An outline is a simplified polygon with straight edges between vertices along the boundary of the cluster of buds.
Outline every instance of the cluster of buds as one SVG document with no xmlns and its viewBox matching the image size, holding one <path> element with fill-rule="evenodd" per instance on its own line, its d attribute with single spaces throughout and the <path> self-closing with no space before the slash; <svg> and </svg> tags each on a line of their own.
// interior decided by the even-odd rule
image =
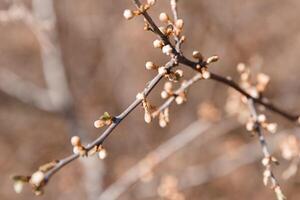
<svg viewBox="0 0 300 200">
<path fill-rule="evenodd" d="M 203 79 L 209 79 L 210 77 L 210 72 L 208 70 L 208 66 L 212 63 L 216 62 L 220 59 L 219 58 L 218 56 L 212 56 L 208 58 L 205 61 L 202 55 L 199 51 L 193 51 L 192 55 L 193 57 L 194 58 L 198 60 L 198 65 L 197 63 L 196 68 L 201 74 Z"/>
<path fill-rule="evenodd" d="M 275 193 L 278 200 L 285 200 L 286 198 L 283 193 L 272 172 L 272 164 L 274 164 L 278 165 L 279 163 L 277 159 L 275 157 L 271 156 L 267 156 L 262 159 L 262 164 L 265 168 L 264 172 L 263 173 L 263 182 L 265 186 L 267 186 L 269 185 L 271 189 L 273 189 Z"/>
<path fill-rule="evenodd" d="M 159 19 L 161 22 L 166 24 L 166 27 L 163 26 L 159 28 L 162 33 L 167 36 L 173 35 L 177 37 L 182 33 L 184 25 L 184 23 L 183 19 L 172 20 L 167 13 L 163 12 L 159 14 Z"/>
<path fill-rule="evenodd" d="M 179 191 L 179 187 L 178 180 L 176 177 L 169 175 L 167 175 L 163 177 L 160 184 L 158 188 L 158 194 L 160 197 L 160 198 L 168 200 L 185 200 L 185 198 L 183 194 Z"/>
<path fill-rule="evenodd" d="M 133 10 L 133 11 L 129 9 L 124 10 L 123 15 L 125 19 L 129 20 L 135 17 L 136 16 L 140 15 L 144 12 L 148 10 L 150 7 L 155 5 L 156 1 L 157 0 L 147 0 L 147 3 L 146 4 L 142 4 L 138 10 Z"/>
<path fill-rule="evenodd" d="M 163 41 L 159 39 L 157 39 L 153 41 L 153 47 L 156 48 L 161 49 L 162 53 L 168 55 L 173 55 L 172 53 L 173 51 L 173 47 L 172 49 L 171 45 L 167 44 L 165 45 Z"/>
<path fill-rule="evenodd" d="M 169 108 L 165 108 L 164 110 L 159 113 L 159 123 L 160 127 L 164 128 L 165 127 L 167 126 L 170 121 L 169 116 Z"/>
<path fill-rule="evenodd" d="M 144 111 L 144 119 L 146 123 L 151 123 L 152 119 L 152 115 L 151 115 L 153 108 L 150 104 L 146 99 L 145 95 L 142 93 L 138 93 L 136 97 L 138 99 L 142 100 L 142 104 Z"/>
<path fill-rule="evenodd" d="M 104 113 L 99 119 L 94 122 L 94 126 L 97 128 L 101 128 L 102 127 L 111 125 L 111 124 L 113 121 L 113 117 L 111 116 L 110 115 L 108 112 L 104 112 Z"/>
<path fill-rule="evenodd" d="M 146 62 L 145 66 L 147 70 L 157 70 L 158 72 L 158 74 L 163 75 L 170 81 L 174 82 L 178 82 L 183 76 L 183 71 L 180 69 L 174 70 L 176 71 L 167 70 L 167 68 L 163 66 L 160 67 L 153 63 L 154 62 L 149 61 L 147 62 Z"/>
<path fill-rule="evenodd" d="M 81 144 L 81 140 L 79 136 L 73 136 L 71 139 L 71 143 L 73 147 L 73 153 L 75 154 L 79 154 L 81 156 L 87 156 L 87 151 L 83 145 Z"/>
<path fill-rule="evenodd" d="M 270 77 L 267 75 L 263 73 L 258 73 L 256 76 L 256 80 L 251 81 L 251 73 L 249 68 L 243 63 L 240 63 L 237 65 L 237 69 L 240 74 L 241 84 L 241 85 L 248 93 L 254 97 L 258 98 L 260 94 L 265 91 L 267 86 L 270 81 Z"/>
<path fill-rule="evenodd" d="M 297 173 L 299 167 L 300 159 L 300 140 L 294 135 L 287 135 L 281 142 L 280 146 L 281 152 L 282 157 L 285 159 L 290 161 L 290 166 L 283 172 L 282 177 L 285 179 L 287 179 L 293 176 Z"/>
<path fill-rule="evenodd" d="M 57 165 L 58 161 L 54 161 L 47 163 L 39 167 L 39 169 L 30 176 L 19 176 L 21 175 L 13 176 L 12 178 L 14 182 L 14 189 L 16 193 L 21 193 L 23 189 L 24 184 L 29 183 L 32 187 L 35 194 L 35 195 L 39 195 L 43 194 L 43 187 L 45 186 L 46 182 L 45 177 L 45 173 Z"/>
<path fill-rule="evenodd" d="M 255 131 L 256 122 L 257 124 L 258 122 L 260 126 L 269 132 L 274 134 L 275 132 L 276 134 L 277 128 L 277 124 L 275 123 L 271 123 L 267 122 L 266 116 L 263 114 L 261 114 L 257 116 L 257 119 L 254 119 L 251 117 L 246 124 L 246 128 L 247 130 L 253 132 L 251 131 Z"/>
<path fill-rule="evenodd" d="M 101 145 L 97 145 L 99 146 L 94 146 L 94 148 L 93 148 L 88 152 L 88 156 L 91 156 L 95 154 L 95 153 L 99 153 L 98 154 L 99 159 L 103 160 L 104 159 L 107 157 L 107 152 L 105 148 Z"/>
<path fill-rule="evenodd" d="M 185 102 L 186 102 L 187 98 L 186 95 L 186 91 L 175 92 L 173 89 L 173 85 L 172 82 L 166 82 L 164 85 L 164 89 L 161 93 L 161 97 L 164 99 L 166 99 L 172 96 L 176 97 L 175 98 L 175 102 L 179 105 Z M 184 84 L 184 83 L 185 82 L 181 83 Z"/>
</svg>

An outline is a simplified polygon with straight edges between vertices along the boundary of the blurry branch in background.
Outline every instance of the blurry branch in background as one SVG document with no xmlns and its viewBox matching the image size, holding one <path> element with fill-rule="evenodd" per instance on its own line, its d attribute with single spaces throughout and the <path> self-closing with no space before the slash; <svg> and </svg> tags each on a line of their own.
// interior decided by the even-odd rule
<svg viewBox="0 0 300 200">
<path fill-rule="evenodd" d="M 73 103 L 73 97 L 70 90 L 62 58 L 60 47 L 58 43 L 57 32 L 55 27 L 56 23 L 56 17 L 52 0 L 32 0 L 32 12 L 20 2 L 12 4 L 8 11 L 0 11 L 0 22 L 6 23 L 15 20 L 20 20 L 26 24 L 37 38 L 41 49 L 41 57 L 44 77 L 46 82 L 47 88 L 41 88 L 27 81 L 23 80 L 18 76 L 9 70 L 1 69 L 0 74 L 0 89 L 7 94 L 16 98 L 25 103 L 28 103 L 42 110 L 59 113 L 65 118 L 69 126 L 70 131 L 69 132 L 70 136 L 78 135 L 86 140 L 88 138 L 82 129 L 75 114 L 75 111 Z M 94 199 L 100 194 L 103 180 L 103 175 L 105 170 L 104 163 L 94 158 L 90 158 L 82 163 L 84 170 L 85 186 L 88 199 Z M 91 175 L 91 171 L 93 171 L 93 175 Z"/>
<path fill-rule="evenodd" d="M 150 70 L 157 70 L 157 74 L 136 97 L 136 98 L 122 113 L 116 116 L 112 116 L 106 112 L 94 123 L 96 128 L 107 127 L 101 135 L 89 144 L 84 146 L 81 143 L 80 137 L 74 135 L 71 139 L 71 143 L 73 147 L 73 154 L 63 159 L 51 163 L 45 168 L 39 169 L 30 176 L 18 176 L 18 181 L 24 183 L 30 183 L 36 194 L 41 194 L 45 186 L 52 176 L 62 168 L 76 159 L 80 157 L 93 156 L 96 152 L 102 160 L 105 156 L 106 152 L 103 146 L 104 142 L 113 131 L 138 105 L 142 105 L 144 112 L 144 118 L 145 122 L 150 123 L 154 117 L 159 117 L 160 126 L 165 127 L 169 122 L 169 105 L 175 100 L 178 105 L 186 101 L 186 89 L 195 82 L 201 79 L 210 79 L 221 83 L 235 90 L 239 93 L 239 100 L 243 99 L 250 100 L 253 104 L 258 104 L 280 115 L 293 122 L 299 122 L 299 115 L 293 115 L 270 103 L 268 99 L 262 96 L 261 93 L 269 81 L 268 76 L 260 76 L 258 83 L 255 87 L 245 87 L 236 83 L 229 77 L 225 77 L 209 72 L 209 65 L 219 60 L 218 56 L 212 56 L 205 59 L 199 51 L 193 51 L 193 58 L 196 60 L 191 60 L 184 56 L 180 48 L 185 39 L 185 35 L 182 35 L 184 25 L 184 21 L 178 17 L 177 6 L 177 0 L 170 0 L 174 20 L 170 18 L 167 13 L 161 13 L 158 18 L 165 26 L 158 27 L 147 11 L 155 5 L 156 0 L 147 0 L 147 3 L 143 4 L 138 0 L 132 0 L 137 10 L 126 9 L 123 14 L 126 19 L 131 19 L 137 16 L 144 16 L 144 30 L 154 33 L 158 38 L 153 43 L 154 48 L 160 49 L 163 54 L 167 55 L 170 59 L 165 65 L 159 66 L 150 61 L 146 62 L 146 68 Z M 69 89 L 63 85 L 62 88 L 58 87 L 58 82 L 52 82 L 51 80 L 59 75 L 64 76 L 63 69 L 54 72 L 46 66 L 55 65 L 60 66 L 62 62 L 54 60 L 61 56 L 59 51 L 51 52 L 54 49 L 49 48 L 49 52 L 45 52 L 43 56 L 45 68 L 44 69 L 45 73 L 49 75 L 46 80 L 50 90 L 49 97 L 53 103 L 57 103 L 58 107 L 64 107 L 65 103 L 59 95 Z M 171 82 L 180 82 L 184 72 L 180 69 L 176 70 L 173 69 L 181 64 L 195 70 L 196 74 L 192 79 L 186 82 L 182 81 L 179 89 L 174 91 L 172 88 L 172 83 L 167 82 L 161 95 L 168 100 L 157 109 L 155 106 L 151 105 L 147 98 L 150 93 L 161 80 L 165 79 Z M 274 131 L 276 127 L 273 123 L 266 127 L 270 132 Z M 72 104 L 68 92 L 65 97 L 67 104 Z M 275 191 L 278 198 L 279 194 L 278 184 L 275 184 Z M 43 16 L 46 12 L 36 13 Z M 243 73 L 243 77 L 247 77 L 247 73 Z M 35 0 L 37 3 L 42 1 Z M 57 92 L 51 92 L 52 89 Z M 265 157 L 269 156 L 265 153 Z M 265 166 L 269 169 L 269 165 Z M 55 37 L 55 34 L 51 36 Z"/>
<path fill-rule="evenodd" d="M 278 165 L 279 163 L 277 159 L 273 156 L 271 154 L 267 144 L 266 139 L 263 133 L 263 129 L 264 125 L 266 122 L 264 115 L 258 115 L 254 104 L 252 99 L 248 99 L 249 111 L 250 109 L 251 115 L 251 119 L 252 121 L 247 123 L 251 123 L 250 127 L 251 125 L 250 131 L 252 131 L 257 134 L 260 143 L 264 158 L 262 160 L 262 164 L 265 168 L 264 172 L 263 173 L 263 181 L 265 186 L 270 185 L 271 189 L 273 189 L 275 193 L 278 200 L 282 200 L 286 198 L 282 192 L 281 188 L 276 178 L 272 169 L 272 168 L 274 164 Z"/>
<path fill-rule="evenodd" d="M 184 190 L 193 187 L 199 186 L 214 180 L 215 179 L 223 177 L 232 173 L 242 167 L 256 162 L 261 159 L 261 152 L 260 145 L 256 142 L 251 142 L 251 143 L 243 145 L 237 148 L 235 148 L 234 152 L 226 152 L 222 154 L 206 165 L 202 164 L 191 166 L 188 167 L 175 176 L 178 177 L 178 190 Z M 269 151 L 271 153 L 275 152 L 279 150 L 279 145 L 283 139 L 287 137 L 287 133 L 296 135 L 299 139 L 300 135 L 300 130 L 297 128 L 280 131 L 277 135 L 267 137 L 270 145 Z M 139 199 L 149 198 L 153 198 L 157 195 L 157 191 L 152 190 L 149 188 L 146 190 L 144 190 L 138 194 Z"/>
<path fill-rule="evenodd" d="M 197 145 L 202 145 L 208 142 L 213 138 L 218 137 L 231 131 L 239 126 L 237 122 L 235 122 L 232 117 L 231 119 L 226 119 L 221 122 L 216 123 L 212 123 L 205 121 L 200 120 L 192 123 L 187 127 L 176 135 L 169 139 L 147 154 L 146 156 L 133 166 L 128 169 L 124 174 L 107 188 L 103 192 L 97 200 L 104 200 L 108 199 L 113 200 L 117 199 L 129 189 L 132 185 L 140 180 L 144 177 L 152 173 L 155 167 L 167 159 L 175 153 L 188 145 L 196 139 L 196 138 L 201 136 L 201 139 Z"/>
</svg>

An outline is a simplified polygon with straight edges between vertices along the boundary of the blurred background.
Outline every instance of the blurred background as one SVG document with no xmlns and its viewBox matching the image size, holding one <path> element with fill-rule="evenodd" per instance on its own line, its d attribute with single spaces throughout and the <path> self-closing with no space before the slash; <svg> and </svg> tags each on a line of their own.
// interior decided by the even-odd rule
<svg viewBox="0 0 300 200">
<path fill-rule="evenodd" d="M 78 0 L 0 0 L 0 7 L 0 153 L 0 200 L 19 199 L 74 199 L 98 199 L 110 187 L 108 194 L 113 195 L 119 193 L 118 199 L 216 199 L 220 200 L 255 199 L 275 199 L 273 192 L 262 184 L 261 156 L 259 149 L 257 138 L 250 136 L 242 125 L 234 118 L 228 117 L 224 108 L 228 94 L 228 88 L 212 81 L 199 82 L 193 85 L 189 91 L 187 103 L 180 106 L 172 105 L 170 112 L 170 125 L 164 129 L 160 128 L 156 120 L 150 124 L 144 123 L 142 107 L 137 108 L 114 132 L 105 143 L 108 155 L 104 161 L 94 158 L 77 160 L 57 173 L 46 186 L 44 196 L 35 197 L 28 184 L 21 194 L 15 194 L 10 177 L 15 174 L 31 174 L 41 165 L 49 161 L 67 156 L 72 150 L 69 139 L 73 135 L 80 135 L 86 143 L 100 135 L 102 130 L 93 128 L 93 122 L 106 111 L 114 115 L 120 114 L 134 99 L 136 95 L 156 73 L 145 70 L 144 63 L 149 60 L 161 65 L 169 60 L 159 50 L 152 48 L 153 34 L 143 31 L 143 20 L 140 16 L 127 22 L 123 17 L 123 9 L 133 9 L 132 1 Z M 257 71 L 261 71 L 271 76 L 271 84 L 266 94 L 273 102 L 289 112 L 300 112 L 299 97 L 300 88 L 299 75 L 300 29 L 299 25 L 300 11 L 300 1 L 294 0 L 283 1 L 277 0 L 230 0 L 225 2 L 220 0 L 179 1 L 179 16 L 185 20 L 184 34 L 188 37 L 182 51 L 190 58 L 193 50 L 199 50 L 205 56 L 218 55 L 221 59 L 209 69 L 214 72 L 237 79 L 236 65 L 243 61 Z M 289 166 L 289 162 L 281 159 L 278 144 L 274 143 L 275 152 L 282 164 L 274 170 L 288 199 L 300 199 L 299 175 L 283 181 L 280 177 L 283 171 Z M 166 157 L 146 173 L 136 167 L 138 162 L 155 149 L 166 143 L 171 145 L 160 148 L 169 150 Z M 270 121 L 278 122 L 280 130 L 293 134 L 293 124 L 274 114 L 267 113 Z M 157 22 L 159 13 L 163 11 L 171 14 L 168 0 L 159 0 L 150 13 Z M 163 82 L 149 95 L 150 102 L 157 106 L 164 102 L 160 97 Z M 197 112 L 198 108 L 214 113 L 213 122 L 203 121 Z M 193 75 L 193 71 L 184 69 L 186 79 Z M 206 134 L 202 134 L 204 126 L 209 130 Z M 247 147 L 243 154 L 238 153 L 243 147 Z M 195 134 L 188 139 L 186 135 L 191 135 L 191 130 Z M 169 143 L 174 136 L 177 142 Z M 166 195 L 170 190 L 173 195 Z M 101 199 L 111 199 L 107 196 Z M 176 150 L 176 145 L 181 146 Z M 243 159 L 249 160 L 243 163 Z"/>
</svg>

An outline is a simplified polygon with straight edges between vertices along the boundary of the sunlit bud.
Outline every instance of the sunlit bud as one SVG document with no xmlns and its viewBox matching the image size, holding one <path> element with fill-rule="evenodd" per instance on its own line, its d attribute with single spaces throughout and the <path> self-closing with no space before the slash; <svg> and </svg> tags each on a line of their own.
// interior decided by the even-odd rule
<svg viewBox="0 0 300 200">
<path fill-rule="evenodd" d="M 15 181 L 13 187 L 14 185 L 14 191 L 19 194 L 20 193 L 22 192 L 24 184 L 22 181 Z"/>
<path fill-rule="evenodd" d="M 76 154 L 80 154 L 80 152 L 82 148 L 81 146 L 74 146 L 73 149 L 73 153 Z"/>
<path fill-rule="evenodd" d="M 100 128 L 104 126 L 105 126 L 105 121 L 101 120 L 96 120 L 94 123 L 94 127 L 96 128 Z"/>
<path fill-rule="evenodd" d="M 279 161 L 277 160 L 278 159 L 273 156 L 271 156 L 271 161 L 276 164 L 279 165 Z"/>
<path fill-rule="evenodd" d="M 161 40 L 157 39 L 155 40 L 154 40 L 153 44 L 154 48 L 162 48 L 163 44 L 163 42 Z"/>
<path fill-rule="evenodd" d="M 270 79 L 271 78 L 267 75 L 262 73 L 260 73 L 257 75 L 257 79 L 258 83 L 265 85 L 267 85 L 269 83 Z"/>
<path fill-rule="evenodd" d="M 266 177 L 270 177 L 271 175 L 271 171 L 267 169 L 266 169 L 263 174 L 265 178 Z"/>
<path fill-rule="evenodd" d="M 245 72 L 241 73 L 240 77 L 242 81 L 247 81 L 249 79 L 250 75 L 248 72 Z"/>
<path fill-rule="evenodd" d="M 179 69 L 174 72 L 180 77 L 183 77 L 183 71 Z"/>
<path fill-rule="evenodd" d="M 74 146 L 80 146 L 81 144 L 80 137 L 76 136 L 73 136 L 71 139 L 71 144 Z"/>
<path fill-rule="evenodd" d="M 145 66 L 147 70 L 150 70 L 158 68 L 157 67 L 153 62 L 149 61 L 147 62 L 146 62 Z"/>
<path fill-rule="evenodd" d="M 178 19 L 177 21 L 176 19 L 175 25 L 178 29 L 182 29 L 184 25 L 184 23 L 182 19 Z"/>
<path fill-rule="evenodd" d="M 162 13 L 159 15 L 159 19 L 162 23 L 163 22 L 167 23 L 169 19 L 168 15 L 166 13 Z"/>
<path fill-rule="evenodd" d="M 164 67 L 159 67 L 158 69 L 158 73 L 161 75 L 168 73 L 167 72 L 166 68 Z"/>
<path fill-rule="evenodd" d="M 103 148 L 102 147 L 98 153 L 98 157 L 102 160 L 106 158 L 107 156 L 107 151 Z"/>
<path fill-rule="evenodd" d="M 160 127 L 164 128 L 165 127 L 167 126 L 167 122 L 163 119 L 159 119 L 159 123 Z"/>
<path fill-rule="evenodd" d="M 246 65 L 243 63 L 239 63 L 237 66 L 237 71 L 241 73 L 243 73 L 246 69 Z"/>
<path fill-rule="evenodd" d="M 133 18 L 134 16 L 133 12 L 131 10 L 127 9 L 125 10 L 124 10 L 123 14 L 124 18 L 128 20 Z"/>
<path fill-rule="evenodd" d="M 271 133 L 276 133 L 277 129 L 277 124 L 275 123 L 269 123 L 266 128 L 267 128 L 267 130 Z"/>
<path fill-rule="evenodd" d="M 39 171 L 38 171 L 34 173 L 33 173 L 30 179 L 30 183 L 36 186 L 40 186 L 40 185 L 44 179 L 44 177 L 45 177 L 43 172 Z"/>
<path fill-rule="evenodd" d="M 180 41 L 183 42 L 186 40 L 186 36 L 182 35 L 184 36 L 181 36 Z"/>
<path fill-rule="evenodd" d="M 209 64 L 215 62 L 219 60 L 219 57 L 217 56 L 213 56 L 209 57 L 206 61 L 208 65 Z"/>
<path fill-rule="evenodd" d="M 173 87 L 171 82 L 166 82 L 164 85 L 164 90 L 170 93 L 172 91 L 172 87 Z"/>
<path fill-rule="evenodd" d="M 152 117 L 150 113 L 149 112 L 145 112 L 144 117 L 144 119 L 146 123 L 150 123 L 152 121 Z"/>
<path fill-rule="evenodd" d="M 202 77 L 205 79 L 209 79 L 210 77 L 210 72 L 206 71 L 208 70 L 203 70 L 205 71 L 202 71 Z"/>
<path fill-rule="evenodd" d="M 156 0 L 147 0 L 147 3 L 151 6 L 153 6 L 156 2 Z"/>
<path fill-rule="evenodd" d="M 247 131 L 253 131 L 254 127 L 254 123 L 251 121 L 250 121 L 246 123 L 246 127 Z"/>
<path fill-rule="evenodd" d="M 266 157 L 262 159 L 262 162 L 263 166 L 268 166 L 270 163 L 270 158 L 268 157 Z"/>
<path fill-rule="evenodd" d="M 195 59 L 199 59 L 201 62 L 203 59 L 203 58 L 202 54 L 198 51 L 193 51 L 192 55 Z"/>
<path fill-rule="evenodd" d="M 175 99 L 176 103 L 179 105 L 183 103 L 184 102 L 184 98 L 181 96 L 177 96 Z"/>
<path fill-rule="evenodd" d="M 170 55 L 172 53 L 172 49 L 170 45 L 166 45 L 162 48 L 162 52 L 167 55 Z"/>
<path fill-rule="evenodd" d="M 262 123 L 266 121 L 266 116 L 262 114 L 260 114 L 257 118 L 258 122 Z"/>
<path fill-rule="evenodd" d="M 161 93 L 161 98 L 164 99 L 168 98 L 169 96 L 168 91 L 167 93 L 164 89 Z"/>
<path fill-rule="evenodd" d="M 137 99 L 141 100 L 145 99 L 145 97 L 144 93 L 138 93 L 136 96 Z"/>
</svg>

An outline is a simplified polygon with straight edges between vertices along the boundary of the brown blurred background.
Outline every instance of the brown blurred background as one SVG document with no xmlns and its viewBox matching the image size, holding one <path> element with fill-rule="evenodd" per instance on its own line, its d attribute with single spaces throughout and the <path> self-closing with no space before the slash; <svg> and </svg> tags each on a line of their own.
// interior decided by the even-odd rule
<svg viewBox="0 0 300 200">
<path fill-rule="evenodd" d="M 162 65 L 168 59 L 157 50 L 152 48 L 153 35 L 143 31 L 143 21 L 140 17 L 129 21 L 124 20 L 122 14 L 125 8 L 134 8 L 130 0 L 122 1 L 86 0 L 55 0 L 52 14 L 50 0 L 28 0 L 20 1 L 0 0 L 0 7 L 0 70 L 1 75 L 0 108 L 0 186 L 0 200 L 17 199 L 93 199 L 121 176 L 127 170 L 160 144 L 177 134 L 187 126 L 198 119 L 196 109 L 203 102 L 209 102 L 215 105 L 225 117 L 224 105 L 228 92 L 226 87 L 211 81 L 197 83 L 190 89 L 187 103 L 182 106 L 172 106 L 170 114 L 171 122 L 167 128 L 161 129 L 156 121 L 149 125 L 144 123 L 142 108 L 138 108 L 119 126 L 105 143 L 109 155 L 104 161 L 94 160 L 88 167 L 80 161 L 75 161 L 55 175 L 47 186 L 45 194 L 41 197 L 35 197 L 27 186 L 21 194 L 14 193 L 10 176 L 14 174 L 30 174 L 43 163 L 69 155 L 71 151 L 70 136 L 79 132 L 89 141 L 101 134 L 101 130 L 96 130 L 93 126 L 93 121 L 106 111 L 114 115 L 119 113 L 133 101 L 136 95 L 156 73 L 144 70 L 144 62 L 150 60 Z M 300 111 L 299 98 L 300 87 L 299 80 L 300 25 L 300 1 L 260 0 L 243 1 L 239 0 L 222 1 L 218 0 L 186 1 L 181 0 L 179 4 L 179 16 L 185 20 L 185 33 L 187 40 L 182 49 L 189 58 L 194 49 L 200 50 L 206 57 L 217 53 L 221 60 L 210 69 L 225 76 L 229 75 L 237 79 L 236 63 L 245 62 L 258 70 L 271 75 L 271 84 L 266 95 L 287 111 L 295 112 Z M 118 199 L 159 199 L 156 191 L 162 179 L 168 174 L 178 178 L 190 165 L 207 165 L 217 157 L 227 152 L 234 152 L 235 148 L 251 142 L 257 142 L 256 137 L 250 137 L 242 126 L 199 147 L 200 137 L 168 158 L 155 168 L 152 179 L 146 183 L 139 181 Z M 180 190 L 186 199 L 216 199 L 220 200 L 235 199 L 274 199 L 274 193 L 262 184 L 262 169 L 260 159 L 257 161 L 239 168 L 226 175 L 195 186 Z M 48 70 L 53 71 L 51 60 L 59 59 L 65 71 L 65 79 L 71 93 L 67 95 L 62 87 L 53 85 L 64 100 L 58 99 L 58 106 L 51 110 L 39 109 L 21 96 L 30 96 L 36 87 L 45 89 L 49 87 L 45 73 L 45 59 L 50 59 Z M 299 176 L 286 180 L 279 180 L 289 199 L 299 199 Z M 37 15 L 38 19 L 47 23 L 50 18 L 49 32 L 44 31 L 50 39 L 50 44 L 45 39 L 36 37 L 41 31 L 32 28 L 36 21 L 22 15 L 28 11 Z M 171 14 L 168 1 L 160 0 L 150 12 L 156 21 L 160 12 L 164 11 Z M 291 123 L 275 115 L 270 115 L 270 120 L 278 122 L 280 130 L 293 127 Z M 163 102 L 159 96 L 162 87 L 161 83 L 150 96 L 151 102 L 157 105 Z M 282 165 L 275 170 L 279 177 L 283 170 L 288 164 L 282 160 Z M 21 11 L 11 6 L 13 2 L 24 7 Z M 13 10 L 12 19 L 7 19 L 4 13 Z M 35 85 L 30 89 L 25 87 L 22 81 Z M 186 79 L 194 73 L 189 70 L 185 70 Z M 41 41 L 45 43 L 41 49 Z M 52 21 L 54 15 L 57 21 Z M 72 98 L 67 101 L 63 98 Z"/>
</svg>

